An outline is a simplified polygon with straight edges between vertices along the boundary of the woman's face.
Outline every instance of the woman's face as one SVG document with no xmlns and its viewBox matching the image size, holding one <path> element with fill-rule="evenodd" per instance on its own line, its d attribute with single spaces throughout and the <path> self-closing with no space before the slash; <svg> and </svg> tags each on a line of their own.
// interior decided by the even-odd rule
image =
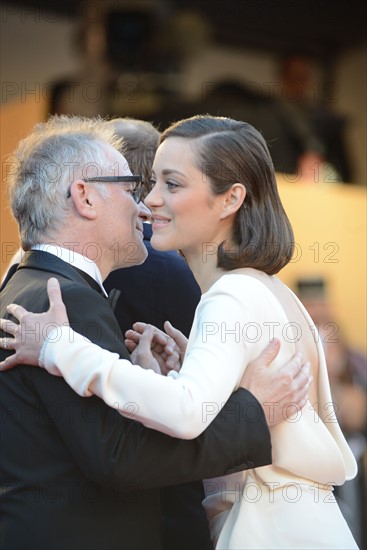
<svg viewBox="0 0 367 550">
<path fill-rule="evenodd" d="M 223 241 L 228 235 L 229 219 L 223 219 L 223 205 L 225 201 L 225 195 L 214 195 L 207 177 L 197 167 L 195 163 L 195 151 L 192 147 L 192 141 L 181 138 L 172 137 L 165 140 L 159 147 L 153 164 L 152 177 L 153 188 L 144 201 L 151 211 L 153 235 L 151 240 L 153 247 L 159 250 L 182 250 L 186 257 L 191 252 L 205 254 L 209 251 L 216 256 L 216 245 Z"/>
</svg>

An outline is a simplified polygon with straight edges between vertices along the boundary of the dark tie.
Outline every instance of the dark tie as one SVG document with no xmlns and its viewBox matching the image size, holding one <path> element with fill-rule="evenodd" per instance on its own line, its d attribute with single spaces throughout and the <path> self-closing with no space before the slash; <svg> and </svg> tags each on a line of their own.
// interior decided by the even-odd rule
<svg viewBox="0 0 367 550">
<path fill-rule="evenodd" d="M 110 294 L 106 297 L 100 285 L 88 274 L 79 268 L 75 268 L 83 277 L 87 281 L 89 285 L 106 298 L 112 310 L 114 311 L 118 300 L 121 293 L 121 291 L 117 289 L 111 289 Z"/>
<path fill-rule="evenodd" d="M 109 292 L 109 294 L 107 300 L 112 310 L 114 311 L 119 298 L 121 293 L 121 290 L 114 288 Z"/>
</svg>

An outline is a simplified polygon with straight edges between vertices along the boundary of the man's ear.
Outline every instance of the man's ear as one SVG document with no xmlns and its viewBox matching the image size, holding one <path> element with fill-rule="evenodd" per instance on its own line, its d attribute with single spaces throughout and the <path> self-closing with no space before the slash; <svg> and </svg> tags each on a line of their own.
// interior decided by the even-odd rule
<svg viewBox="0 0 367 550">
<path fill-rule="evenodd" d="M 82 180 L 76 180 L 71 184 L 70 189 L 71 198 L 74 203 L 74 205 L 80 216 L 91 220 L 95 219 L 97 215 L 96 205 L 96 201 L 97 195 L 93 187 L 89 186 Z"/>
<path fill-rule="evenodd" d="M 246 190 L 245 186 L 241 183 L 234 183 L 224 196 L 224 200 L 222 212 L 220 219 L 224 219 L 232 215 L 237 212 L 242 205 L 245 199 L 246 195 Z"/>
</svg>

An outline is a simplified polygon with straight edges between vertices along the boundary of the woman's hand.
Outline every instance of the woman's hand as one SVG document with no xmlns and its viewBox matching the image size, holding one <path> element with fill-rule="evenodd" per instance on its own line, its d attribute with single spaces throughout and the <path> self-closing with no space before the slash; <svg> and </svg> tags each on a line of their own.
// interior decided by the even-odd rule
<svg viewBox="0 0 367 550">
<path fill-rule="evenodd" d="M 65 306 L 63 302 L 59 283 L 56 278 L 49 278 L 47 285 L 47 289 L 50 305 L 49 309 L 46 313 L 36 314 L 28 311 L 20 305 L 13 304 L 7 305 L 7 311 L 19 321 L 19 324 L 13 322 L 8 319 L 0 319 L 0 328 L 6 333 L 13 337 L 0 337 L 0 348 L 7 350 L 15 351 L 15 353 L 8 356 L 5 360 L 0 363 L 0 370 L 4 371 L 20 364 L 33 365 L 37 366 L 39 363 L 39 357 L 43 343 L 50 332 L 61 326 L 69 325 L 69 322 Z"/>
<path fill-rule="evenodd" d="M 188 339 L 186 337 L 182 332 L 172 326 L 172 325 L 168 320 L 164 324 L 164 328 L 167 335 L 171 337 L 175 344 L 179 354 L 180 366 L 182 365 L 186 351 Z"/>
<path fill-rule="evenodd" d="M 164 362 L 161 361 L 160 354 L 153 349 L 161 346 L 152 342 L 155 336 L 154 331 L 155 327 L 150 325 L 146 325 L 143 331 L 139 336 L 139 340 L 133 351 L 131 353 L 131 359 L 133 363 L 145 369 L 152 370 L 159 374 L 165 374 L 164 369 Z M 160 370 L 162 366 L 163 370 Z"/>
<path fill-rule="evenodd" d="M 180 331 L 176 329 L 167 321 L 164 326 L 166 333 L 153 326 L 140 322 L 134 324 L 133 329 L 126 332 L 125 344 L 131 353 L 134 361 L 142 367 L 144 359 L 137 361 L 134 353 L 149 326 L 152 330 L 150 344 L 151 352 L 155 359 L 158 363 L 162 374 L 167 374 L 172 370 L 179 371 L 181 367 L 187 344 L 187 339 Z M 145 346 L 143 356 L 147 356 L 147 348 Z M 148 337 L 143 345 L 146 346 Z"/>
</svg>

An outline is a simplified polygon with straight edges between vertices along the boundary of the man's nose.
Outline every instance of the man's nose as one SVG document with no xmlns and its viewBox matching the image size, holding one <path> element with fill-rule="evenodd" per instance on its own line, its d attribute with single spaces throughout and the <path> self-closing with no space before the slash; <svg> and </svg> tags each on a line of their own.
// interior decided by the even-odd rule
<svg viewBox="0 0 367 550">
<path fill-rule="evenodd" d="M 150 221 L 151 217 L 151 213 L 147 206 L 142 202 L 139 202 L 138 207 L 139 205 L 139 217 L 145 222 Z"/>
</svg>

